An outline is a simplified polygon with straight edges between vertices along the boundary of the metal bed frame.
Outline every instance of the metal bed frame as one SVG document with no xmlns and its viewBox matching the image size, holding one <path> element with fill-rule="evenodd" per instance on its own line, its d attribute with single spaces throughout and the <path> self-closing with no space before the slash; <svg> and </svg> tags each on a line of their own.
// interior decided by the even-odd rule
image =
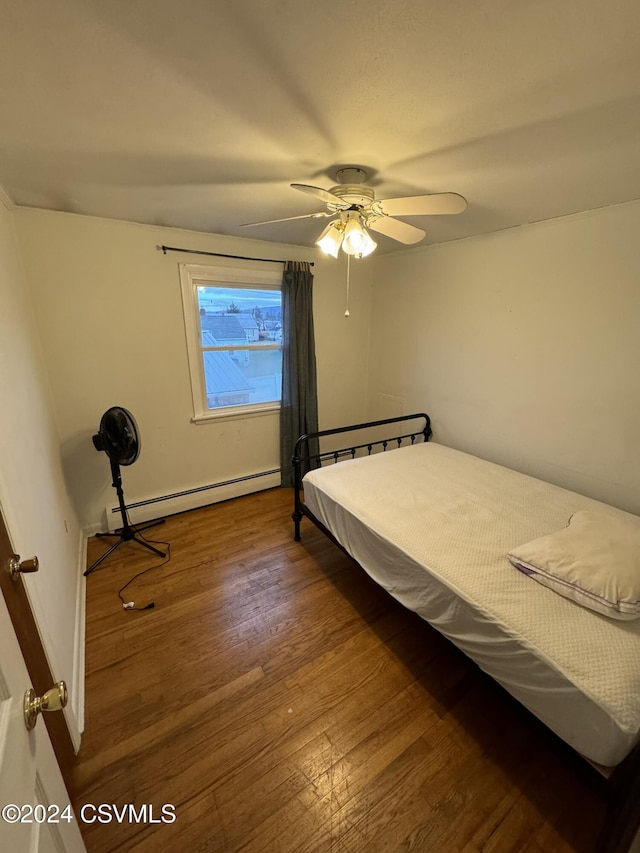
<svg viewBox="0 0 640 853">
<path fill-rule="evenodd" d="M 430 417 L 424 413 L 415 414 L 352 425 L 302 435 L 296 440 L 292 460 L 294 471 L 294 511 L 292 516 L 295 526 L 294 540 L 300 541 L 300 525 L 303 515 L 307 517 L 335 541 L 329 532 L 305 505 L 303 499 L 303 477 L 307 470 L 320 466 L 325 462 L 332 461 L 336 463 L 343 458 L 355 459 L 359 451 L 365 451 L 369 456 L 378 445 L 384 453 L 389 446 L 401 447 L 404 440 L 409 439 L 412 445 L 421 435 L 425 442 L 429 440 L 432 434 Z M 323 438 L 350 432 L 370 430 L 377 427 L 413 421 L 422 420 L 421 427 L 401 435 L 357 443 L 345 448 L 335 450 L 312 452 L 310 448 L 311 444 Z"/>
<path fill-rule="evenodd" d="M 307 471 L 328 462 L 338 463 L 341 459 L 353 459 L 359 455 L 370 455 L 377 446 L 384 452 L 389 448 L 399 448 L 407 438 L 412 445 L 422 437 L 423 442 L 429 441 L 432 435 L 431 420 L 426 413 L 415 413 L 410 415 L 352 425 L 305 434 L 299 437 L 295 444 L 292 460 L 294 471 L 294 510 L 292 515 L 295 541 L 301 541 L 301 522 L 304 516 L 312 522 L 342 550 L 348 553 L 333 535 L 303 502 L 303 477 Z M 606 807 L 606 818 L 595 848 L 596 853 L 627 853 L 640 829 L 640 742 L 623 761 L 614 768 L 601 768 L 580 756 L 581 761 L 596 770 L 598 778 L 603 784 Z M 320 451 L 319 443 L 321 439 L 346 433 L 368 430 L 388 425 L 406 423 L 418 420 L 422 422 L 421 427 L 399 435 L 358 443 L 336 450 Z M 567 745 L 568 752 L 575 757 L 579 755 Z M 311 448 L 318 445 L 317 452 Z"/>
</svg>

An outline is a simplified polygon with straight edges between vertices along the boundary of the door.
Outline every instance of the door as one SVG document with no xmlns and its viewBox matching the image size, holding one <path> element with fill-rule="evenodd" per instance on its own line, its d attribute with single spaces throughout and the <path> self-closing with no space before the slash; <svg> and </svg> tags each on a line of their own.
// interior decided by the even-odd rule
<svg viewBox="0 0 640 853">
<path fill-rule="evenodd" d="M 15 557 L 13 549 L 0 506 L 0 586 L 22 654 L 31 678 L 31 685 L 40 696 L 47 691 L 57 679 L 51 671 L 35 618 L 31 609 L 29 598 L 21 574 L 12 577 L 9 568 L 11 559 Z M 69 783 L 76 754 L 64 714 L 45 714 L 46 726 L 64 779 Z M 42 564 L 46 572 L 46 557 Z"/>
<path fill-rule="evenodd" d="M 79 829 L 44 722 L 38 719 L 33 729 L 28 732 L 23 708 L 25 693 L 31 686 L 25 663 L 20 650 L 3 596 L 0 597 L 0 850 L 16 853 L 86 853 Z"/>
</svg>

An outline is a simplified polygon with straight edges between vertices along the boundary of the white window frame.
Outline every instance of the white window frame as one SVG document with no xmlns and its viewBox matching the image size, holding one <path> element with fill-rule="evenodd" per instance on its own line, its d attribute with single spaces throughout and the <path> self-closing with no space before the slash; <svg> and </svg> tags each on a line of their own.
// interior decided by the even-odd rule
<svg viewBox="0 0 640 853">
<path fill-rule="evenodd" d="M 190 264 L 179 264 L 188 358 L 194 414 L 191 421 L 198 423 L 216 420 L 223 418 L 242 418 L 280 412 L 280 401 L 265 403 L 256 403 L 225 407 L 215 410 L 208 408 L 202 351 L 203 352 L 197 287 L 217 285 L 240 289 L 254 289 L 282 290 L 282 270 L 237 268 Z"/>
</svg>

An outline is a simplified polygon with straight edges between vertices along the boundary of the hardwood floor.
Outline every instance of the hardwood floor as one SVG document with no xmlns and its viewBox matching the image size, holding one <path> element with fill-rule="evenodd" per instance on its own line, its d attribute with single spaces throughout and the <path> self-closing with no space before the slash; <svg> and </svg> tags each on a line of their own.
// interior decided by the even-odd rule
<svg viewBox="0 0 640 853">
<path fill-rule="evenodd" d="M 171 542 L 170 561 L 135 580 L 122 595 L 140 607 L 153 600 L 155 609 L 124 613 L 117 590 L 138 572 L 161 561 L 134 543 L 126 543 L 87 579 L 86 728 L 74 775 L 72 795 L 77 814 L 86 803 L 85 818 L 94 820 L 98 804 L 147 806 L 147 824 L 129 818 L 81 825 L 89 853 L 179 851 L 234 853 L 423 853 L 548 853 L 592 850 L 605 812 L 595 775 L 540 724 L 428 625 L 402 608 L 308 522 L 303 523 L 302 543 L 292 541 L 291 490 L 277 489 L 172 517 L 146 536 Z M 90 540 L 89 564 L 106 549 L 105 541 Z M 175 805 L 175 822 L 162 823 L 162 805 Z"/>
</svg>

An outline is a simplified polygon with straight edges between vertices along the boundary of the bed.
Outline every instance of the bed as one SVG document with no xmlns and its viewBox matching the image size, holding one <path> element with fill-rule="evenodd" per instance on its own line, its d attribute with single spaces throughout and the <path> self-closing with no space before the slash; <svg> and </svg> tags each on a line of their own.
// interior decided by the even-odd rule
<svg viewBox="0 0 640 853">
<path fill-rule="evenodd" d="M 575 595 L 576 584 L 559 580 L 536 563 L 539 547 L 555 547 L 559 537 L 576 536 L 581 522 L 588 533 L 595 523 L 632 529 L 640 520 L 603 503 L 433 442 L 429 417 L 423 413 L 304 435 L 296 443 L 293 460 L 295 475 L 294 538 L 300 539 L 302 518 L 307 517 L 336 542 L 383 588 L 448 638 L 569 745 L 610 779 L 611 805 L 600 848 L 609 851 L 627 850 L 640 819 L 639 753 L 640 731 L 640 617 L 640 601 L 614 595 L 585 602 Z M 339 449 L 318 449 L 350 433 L 375 436 Z M 379 438 L 380 430 L 396 430 L 393 436 Z"/>
</svg>

